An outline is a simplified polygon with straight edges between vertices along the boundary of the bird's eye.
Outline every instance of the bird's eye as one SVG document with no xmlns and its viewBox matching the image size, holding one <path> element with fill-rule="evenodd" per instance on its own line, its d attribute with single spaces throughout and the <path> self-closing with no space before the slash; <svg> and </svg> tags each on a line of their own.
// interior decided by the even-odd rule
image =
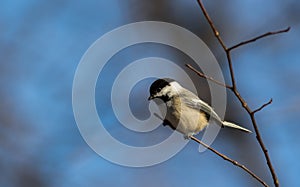
<svg viewBox="0 0 300 187">
<path fill-rule="evenodd" d="M 161 90 L 161 88 L 158 88 L 158 92 L 162 91 Z"/>
</svg>

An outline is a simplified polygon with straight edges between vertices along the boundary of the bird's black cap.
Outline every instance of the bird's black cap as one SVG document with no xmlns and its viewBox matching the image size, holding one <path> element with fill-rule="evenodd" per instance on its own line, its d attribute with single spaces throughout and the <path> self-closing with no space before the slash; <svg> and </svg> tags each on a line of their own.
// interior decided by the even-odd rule
<svg viewBox="0 0 300 187">
<path fill-rule="evenodd" d="M 154 99 L 154 95 L 161 91 L 163 88 L 169 85 L 170 85 L 170 83 L 175 81 L 175 80 L 168 78 L 164 78 L 162 79 L 158 79 L 152 83 L 152 85 L 150 87 L 150 98 L 149 96 L 148 100 Z"/>
</svg>

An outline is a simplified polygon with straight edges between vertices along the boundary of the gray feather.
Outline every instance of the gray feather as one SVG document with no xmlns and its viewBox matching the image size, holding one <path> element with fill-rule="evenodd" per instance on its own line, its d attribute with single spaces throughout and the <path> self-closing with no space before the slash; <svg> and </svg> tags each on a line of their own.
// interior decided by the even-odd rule
<svg viewBox="0 0 300 187">
<path fill-rule="evenodd" d="M 199 97 L 195 95 L 195 94 L 183 88 L 179 93 L 179 94 L 181 101 L 182 102 L 187 106 L 189 107 L 200 111 L 200 110 L 204 112 L 210 116 L 215 120 L 221 125 L 227 127 L 233 128 L 244 131 L 245 132 L 251 133 L 251 131 L 245 128 L 230 122 L 225 121 L 221 120 L 221 119 L 218 115 L 213 109 L 213 108 L 203 101 L 199 99 Z"/>
<path fill-rule="evenodd" d="M 213 109 L 213 108 L 203 101 L 199 99 L 200 98 L 193 93 L 188 90 L 184 89 L 179 94 L 180 97 L 182 102 L 189 107 L 200 111 L 200 110 L 204 112 L 209 115 L 218 122 L 220 122 L 222 125 L 222 121 L 221 119 L 218 115 Z"/>
</svg>

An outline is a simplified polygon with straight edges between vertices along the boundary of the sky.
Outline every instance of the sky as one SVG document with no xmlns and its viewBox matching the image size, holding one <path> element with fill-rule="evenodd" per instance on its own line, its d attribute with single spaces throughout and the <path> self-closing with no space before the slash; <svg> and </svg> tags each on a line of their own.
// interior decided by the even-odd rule
<svg viewBox="0 0 300 187">
<path fill-rule="evenodd" d="M 40 1 L 32 0 L 26 1 L 0 1 L 0 87 L 0 169 L 2 173 L 0 177 L 0 186 L 12 187 L 17 186 L 120 186 L 174 186 L 257 186 L 261 185 L 243 171 L 208 151 L 199 153 L 197 143 L 190 142 L 174 156 L 162 163 L 146 167 L 127 167 L 112 163 L 98 155 L 86 142 L 77 125 L 72 104 L 72 90 L 76 70 L 85 53 L 94 42 L 107 33 L 121 26 L 139 21 L 163 21 L 178 25 L 194 33 L 206 43 L 220 64 L 226 82 L 230 83 L 229 73 L 225 58 L 202 15 L 196 1 L 139 1 L 135 0 L 87 1 Z M 216 0 L 205 3 L 225 42 L 229 46 L 266 32 L 285 28 L 291 25 L 291 31 L 281 35 L 269 37 L 235 50 L 232 55 L 238 88 L 251 108 L 256 108 L 272 98 L 274 103 L 256 115 L 261 133 L 282 186 L 300 186 L 298 178 L 300 169 L 298 144 L 300 140 L 298 133 L 300 129 L 298 119 L 299 113 L 300 91 L 298 75 L 300 71 L 299 11 L 300 3 L 295 0 L 282 1 L 234 0 L 226 1 Z M 192 59 L 168 46 L 151 43 L 133 45 L 120 51 L 109 60 L 99 75 L 95 89 L 95 106 L 107 131 L 114 137 L 125 144 L 136 146 L 152 145 L 162 141 L 172 133 L 170 129 L 160 126 L 151 132 L 143 133 L 133 132 L 122 125 L 115 116 L 110 97 L 114 81 L 121 71 L 136 60 L 148 57 L 157 57 L 169 59 L 188 72 L 183 66 Z M 271 185 L 272 181 L 254 134 L 249 135 L 223 128 L 211 146 L 246 165 Z M 148 77 L 133 86 L 129 99 L 130 108 L 135 117 L 142 120 L 149 118 L 148 88 L 155 77 Z M 253 130 L 249 118 L 232 93 L 227 92 L 227 103 L 226 118 Z M 210 94 L 206 81 L 189 72 L 201 96 L 209 102 Z M 155 66 L 138 72 L 143 75 L 149 72 L 164 71 L 176 74 L 176 69 L 159 69 Z M 98 137 L 101 144 L 110 147 L 105 138 Z M 122 156 L 122 151 L 111 148 L 107 150 L 112 154 L 116 152 Z M 112 42 L 107 44 L 107 52 L 117 44 Z M 91 117 L 87 111 L 86 118 L 88 124 Z M 124 97 L 123 93 L 117 93 L 121 101 Z M 138 159 L 140 155 L 133 155 L 133 160 Z M 123 88 L 128 88 L 124 80 Z M 82 105 L 85 99 L 83 93 Z M 184 77 L 177 77 L 183 81 Z"/>
</svg>

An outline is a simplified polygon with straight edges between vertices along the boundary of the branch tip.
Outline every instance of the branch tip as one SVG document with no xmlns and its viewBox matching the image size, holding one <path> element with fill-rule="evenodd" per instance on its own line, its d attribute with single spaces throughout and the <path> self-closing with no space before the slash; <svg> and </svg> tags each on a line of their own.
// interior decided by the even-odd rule
<svg viewBox="0 0 300 187">
<path fill-rule="evenodd" d="M 233 51 L 232 50 L 240 47 L 247 44 L 255 42 L 257 40 L 270 36 L 279 34 L 289 32 L 291 28 L 289 25 L 287 28 L 281 30 L 275 31 L 267 32 L 263 34 L 253 38 L 239 43 L 233 46 L 228 48 L 227 50 L 229 51 Z"/>
<path fill-rule="evenodd" d="M 252 110 L 252 114 L 254 114 L 260 111 L 264 108 L 269 105 L 273 102 L 273 101 L 272 97 L 268 102 L 264 103 L 262 106 L 257 109 L 253 111 Z"/>
</svg>

